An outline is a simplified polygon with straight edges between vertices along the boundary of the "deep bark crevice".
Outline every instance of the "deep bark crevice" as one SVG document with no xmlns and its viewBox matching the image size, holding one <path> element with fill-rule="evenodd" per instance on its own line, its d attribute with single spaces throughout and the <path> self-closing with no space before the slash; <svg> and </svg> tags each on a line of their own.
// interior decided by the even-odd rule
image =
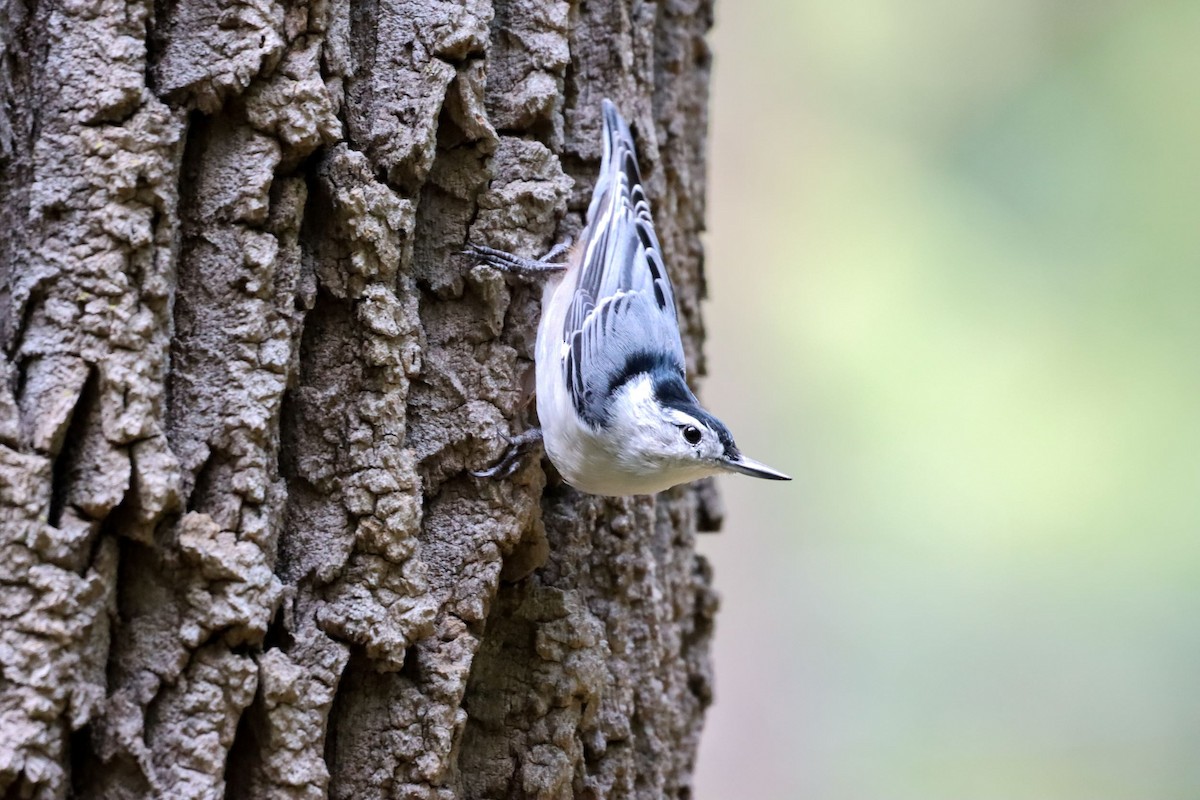
<svg viewBox="0 0 1200 800">
<path fill-rule="evenodd" d="M 60 526 L 64 509 L 68 501 L 68 493 L 71 487 L 71 472 L 77 465 L 86 431 L 88 409 L 98 400 L 96 370 L 90 367 L 82 390 L 70 413 L 69 421 L 59 451 L 53 454 L 50 503 L 46 522 L 55 528 Z"/>
<path fill-rule="evenodd" d="M 255 729 L 260 722 L 257 717 L 261 712 L 260 696 L 242 716 L 238 723 L 226 764 L 224 777 L 225 789 L 223 797 L 227 800 L 238 800 L 254 797 L 253 773 L 262 754 L 262 746 Z"/>
</svg>

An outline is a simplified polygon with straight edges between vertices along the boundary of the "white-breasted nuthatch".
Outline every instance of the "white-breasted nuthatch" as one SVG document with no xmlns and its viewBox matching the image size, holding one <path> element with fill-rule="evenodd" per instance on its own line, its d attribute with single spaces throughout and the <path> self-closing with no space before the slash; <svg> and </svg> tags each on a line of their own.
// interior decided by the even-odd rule
<svg viewBox="0 0 1200 800">
<path fill-rule="evenodd" d="M 506 271 L 550 275 L 544 289 L 535 360 L 537 410 L 546 452 L 565 482 L 585 492 L 612 496 L 647 494 L 721 472 L 737 472 L 760 478 L 790 480 L 786 475 L 741 454 L 726 426 L 702 407 L 686 383 L 685 364 L 671 281 L 666 271 L 640 175 L 631 131 L 611 101 L 603 100 L 603 159 L 581 239 L 569 249 L 565 264 L 551 261 L 565 249 L 558 247 L 538 262 L 476 245 L 468 250 L 484 263 Z M 492 476 L 512 466 L 520 447 L 537 439 L 537 428 L 513 439 L 514 448 L 498 466 L 476 475 Z"/>
</svg>

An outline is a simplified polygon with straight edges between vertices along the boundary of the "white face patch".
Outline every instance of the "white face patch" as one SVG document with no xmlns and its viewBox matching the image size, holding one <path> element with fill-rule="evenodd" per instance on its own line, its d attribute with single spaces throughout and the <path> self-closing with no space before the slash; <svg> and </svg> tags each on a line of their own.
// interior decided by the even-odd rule
<svg viewBox="0 0 1200 800">
<path fill-rule="evenodd" d="M 701 422 L 690 415 L 673 408 L 665 408 L 664 411 L 667 420 L 673 424 L 680 426 L 692 425 L 703 430 L 704 428 Z"/>
<path fill-rule="evenodd" d="M 694 469 L 699 462 L 718 456 L 719 442 L 703 422 L 691 414 L 674 407 L 665 407 L 658 401 L 650 378 L 644 375 L 636 377 L 621 388 L 618 407 L 623 411 L 613 419 L 613 427 L 629 458 L 643 462 L 647 469 Z M 694 443 L 685 438 L 684 432 L 689 426 L 701 431 L 702 439 Z"/>
<path fill-rule="evenodd" d="M 621 405 L 628 413 L 628 419 L 614 420 L 615 424 L 633 424 L 638 426 L 651 424 L 660 418 L 659 405 L 654 398 L 652 383 L 647 375 L 639 375 L 625 384 L 618 392 L 621 397 Z"/>
</svg>

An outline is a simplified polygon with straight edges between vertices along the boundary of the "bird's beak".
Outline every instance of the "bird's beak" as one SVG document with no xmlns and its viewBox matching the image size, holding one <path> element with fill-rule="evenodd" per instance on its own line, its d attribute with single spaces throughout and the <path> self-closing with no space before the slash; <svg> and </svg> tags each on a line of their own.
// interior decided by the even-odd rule
<svg viewBox="0 0 1200 800">
<path fill-rule="evenodd" d="M 791 477 L 759 462 L 740 454 L 734 458 L 724 457 L 719 461 L 725 469 L 758 478 L 774 480 L 791 480 Z"/>
</svg>

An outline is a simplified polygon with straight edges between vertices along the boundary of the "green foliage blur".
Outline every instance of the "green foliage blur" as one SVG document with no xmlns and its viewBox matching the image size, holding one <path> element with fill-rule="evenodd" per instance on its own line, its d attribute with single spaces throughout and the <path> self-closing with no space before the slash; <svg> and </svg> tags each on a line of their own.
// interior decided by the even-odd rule
<svg viewBox="0 0 1200 800">
<path fill-rule="evenodd" d="M 860 0 L 843 3 L 718 1 L 710 137 L 708 367 L 702 395 L 750 455 L 795 475 L 793 484 L 721 478 L 728 516 L 724 533 L 701 539 L 724 599 L 716 639 L 717 701 L 708 718 L 696 782 L 698 800 L 1193 800 L 1200 797 L 1200 313 L 1200 2 L 1193 0 L 1008 1 Z"/>
</svg>

